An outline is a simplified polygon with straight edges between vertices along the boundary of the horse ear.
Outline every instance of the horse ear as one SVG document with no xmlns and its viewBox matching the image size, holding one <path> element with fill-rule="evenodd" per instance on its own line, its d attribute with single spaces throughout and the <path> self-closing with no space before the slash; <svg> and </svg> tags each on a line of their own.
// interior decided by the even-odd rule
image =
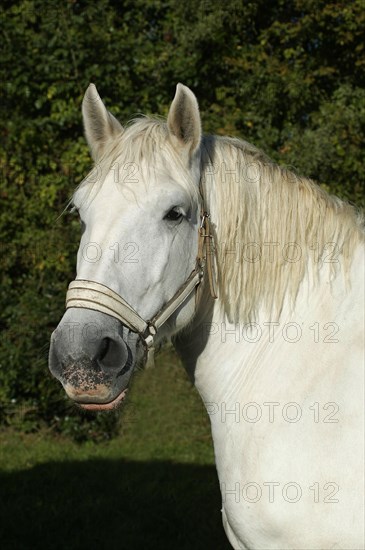
<svg viewBox="0 0 365 550">
<path fill-rule="evenodd" d="M 187 87 L 180 83 L 176 86 L 176 93 L 170 108 L 167 120 L 168 129 L 174 145 L 179 148 L 186 149 L 191 156 L 198 149 L 201 139 L 201 123 L 198 103 L 196 98 L 192 91 Z"/>
<path fill-rule="evenodd" d="M 82 105 L 83 120 L 86 138 L 93 158 L 95 162 L 99 161 L 105 151 L 105 149 L 112 139 L 123 132 L 123 127 L 112 114 L 108 112 L 101 99 L 94 84 L 90 84 L 85 94 Z"/>
</svg>

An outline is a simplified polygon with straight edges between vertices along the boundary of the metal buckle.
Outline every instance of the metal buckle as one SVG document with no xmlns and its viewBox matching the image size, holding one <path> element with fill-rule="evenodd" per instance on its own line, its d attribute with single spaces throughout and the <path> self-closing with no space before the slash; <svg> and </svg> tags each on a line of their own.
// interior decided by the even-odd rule
<svg viewBox="0 0 365 550">
<path fill-rule="evenodd" d="M 210 217 L 210 214 L 205 211 L 204 210 L 201 220 L 200 229 L 203 229 L 205 225 L 205 220 Z"/>
</svg>

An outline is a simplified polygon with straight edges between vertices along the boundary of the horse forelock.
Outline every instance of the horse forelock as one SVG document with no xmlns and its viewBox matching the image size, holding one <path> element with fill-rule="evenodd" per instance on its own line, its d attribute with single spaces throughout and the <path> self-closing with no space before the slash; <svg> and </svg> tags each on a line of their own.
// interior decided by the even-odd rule
<svg viewBox="0 0 365 550">
<path fill-rule="evenodd" d="M 130 121 L 125 128 L 123 133 L 117 136 L 105 151 L 104 155 L 82 182 L 79 187 L 88 186 L 88 197 L 93 201 L 108 175 L 112 169 L 120 185 L 137 185 L 142 182 L 145 187 L 163 175 L 168 176 L 172 173 L 174 180 L 178 181 L 194 200 L 198 200 L 198 189 L 189 172 L 178 153 L 172 145 L 169 139 L 166 121 L 146 116 L 141 116 Z"/>
</svg>

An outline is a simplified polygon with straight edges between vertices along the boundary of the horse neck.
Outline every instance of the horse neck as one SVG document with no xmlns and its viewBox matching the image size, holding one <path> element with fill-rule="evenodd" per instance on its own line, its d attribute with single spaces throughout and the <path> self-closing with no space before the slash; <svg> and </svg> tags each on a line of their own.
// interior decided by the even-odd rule
<svg viewBox="0 0 365 550">
<path fill-rule="evenodd" d="M 364 235 L 354 209 L 337 199 L 330 198 L 310 181 L 293 175 L 293 181 L 288 181 L 288 174 L 257 157 L 258 179 L 254 183 L 237 178 L 247 165 L 247 157 L 241 147 L 236 156 L 222 155 L 222 149 L 214 156 L 214 143 L 210 142 L 210 164 L 206 163 L 203 179 L 205 205 L 210 213 L 217 252 L 218 301 L 210 299 L 207 283 L 193 322 L 175 341 L 186 367 L 202 396 L 206 401 L 221 399 L 233 389 L 246 388 L 244 379 L 250 387 L 257 369 L 268 369 L 275 349 L 280 354 L 289 344 L 289 350 L 304 354 L 317 353 L 321 346 L 309 346 L 313 339 L 323 339 L 341 324 L 341 315 L 346 315 L 348 308 L 361 302 L 353 296 L 360 280 L 359 265 L 363 265 Z M 258 261 L 251 261 L 244 249 L 251 242 L 260 253 Z M 257 323 L 251 334 L 247 333 L 249 322 Z M 227 390 L 227 379 L 237 381 Z M 353 313 L 360 318 L 361 312 L 357 305 Z M 258 331 L 258 342 L 254 342 L 254 330 Z M 239 205 L 239 201 L 248 202 L 242 209 Z M 306 338 L 299 332 L 305 329 Z M 326 325 L 329 333 L 322 333 Z M 239 159 L 244 164 L 240 167 L 237 163 Z M 299 338 L 295 343 L 297 329 Z M 245 188 L 251 184 L 250 192 Z"/>
<path fill-rule="evenodd" d="M 318 280 L 307 274 L 302 282 L 294 305 L 287 298 L 278 317 L 274 317 L 263 306 L 259 309 L 255 318 L 250 320 L 230 317 L 221 298 L 214 302 L 208 297 L 210 291 L 206 290 L 193 322 L 177 339 L 177 347 L 187 369 L 204 401 L 210 403 L 225 403 L 248 402 L 258 400 L 257 393 L 270 387 L 272 394 L 279 393 L 283 378 L 295 388 L 295 379 L 309 380 L 312 375 L 311 371 L 316 371 L 315 376 L 321 376 L 322 370 L 330 367 L 332 357 L 341 341 L 341 352 L 353 356 L 363 338 L 364 314 L 363 310 L 364 294 L 364 248 L 359 245 L 355 251 L 351 270 L 347 280 L 339 274 L 329 285 L 328 280 L 330 269 L 324 267 Z"/>
</svg>

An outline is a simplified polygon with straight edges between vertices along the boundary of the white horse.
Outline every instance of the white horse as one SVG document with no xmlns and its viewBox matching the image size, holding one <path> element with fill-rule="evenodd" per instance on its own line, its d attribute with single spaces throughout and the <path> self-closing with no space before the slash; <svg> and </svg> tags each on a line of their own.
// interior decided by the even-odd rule
<svg viewBox="0 0 365 550">
<path fill-rule="evenodd" d="M 189 89 L 179 83 L 166 122 L 142 117 L 125 128 L 107 111 L 94 86 L 90 84 L 83 102 L 84 127 L 96 167 L 75 192 L 72 203 L 79 212 L 83 229 L 77 263 L 77 277 L 69 289 L 66 312 L 51 339 L 50 370 L 61 381 L 69 397 L 86 409 L 103 410 L 117 406 L 123 399 L 136 362 L 147 354 L 151 360 L 154 345 L 171 336 L 210 414 L 216 462 L 222 496 L 222 521 L 231 546 L 242 549 L 363 549 L 364 427 L 364 235 L 361 216 L 349 205 L 326 194 L 311 181 L 277 166 L 252 145 L 238 139 L 202 136 L 197 99 Z"/>
</svg>

